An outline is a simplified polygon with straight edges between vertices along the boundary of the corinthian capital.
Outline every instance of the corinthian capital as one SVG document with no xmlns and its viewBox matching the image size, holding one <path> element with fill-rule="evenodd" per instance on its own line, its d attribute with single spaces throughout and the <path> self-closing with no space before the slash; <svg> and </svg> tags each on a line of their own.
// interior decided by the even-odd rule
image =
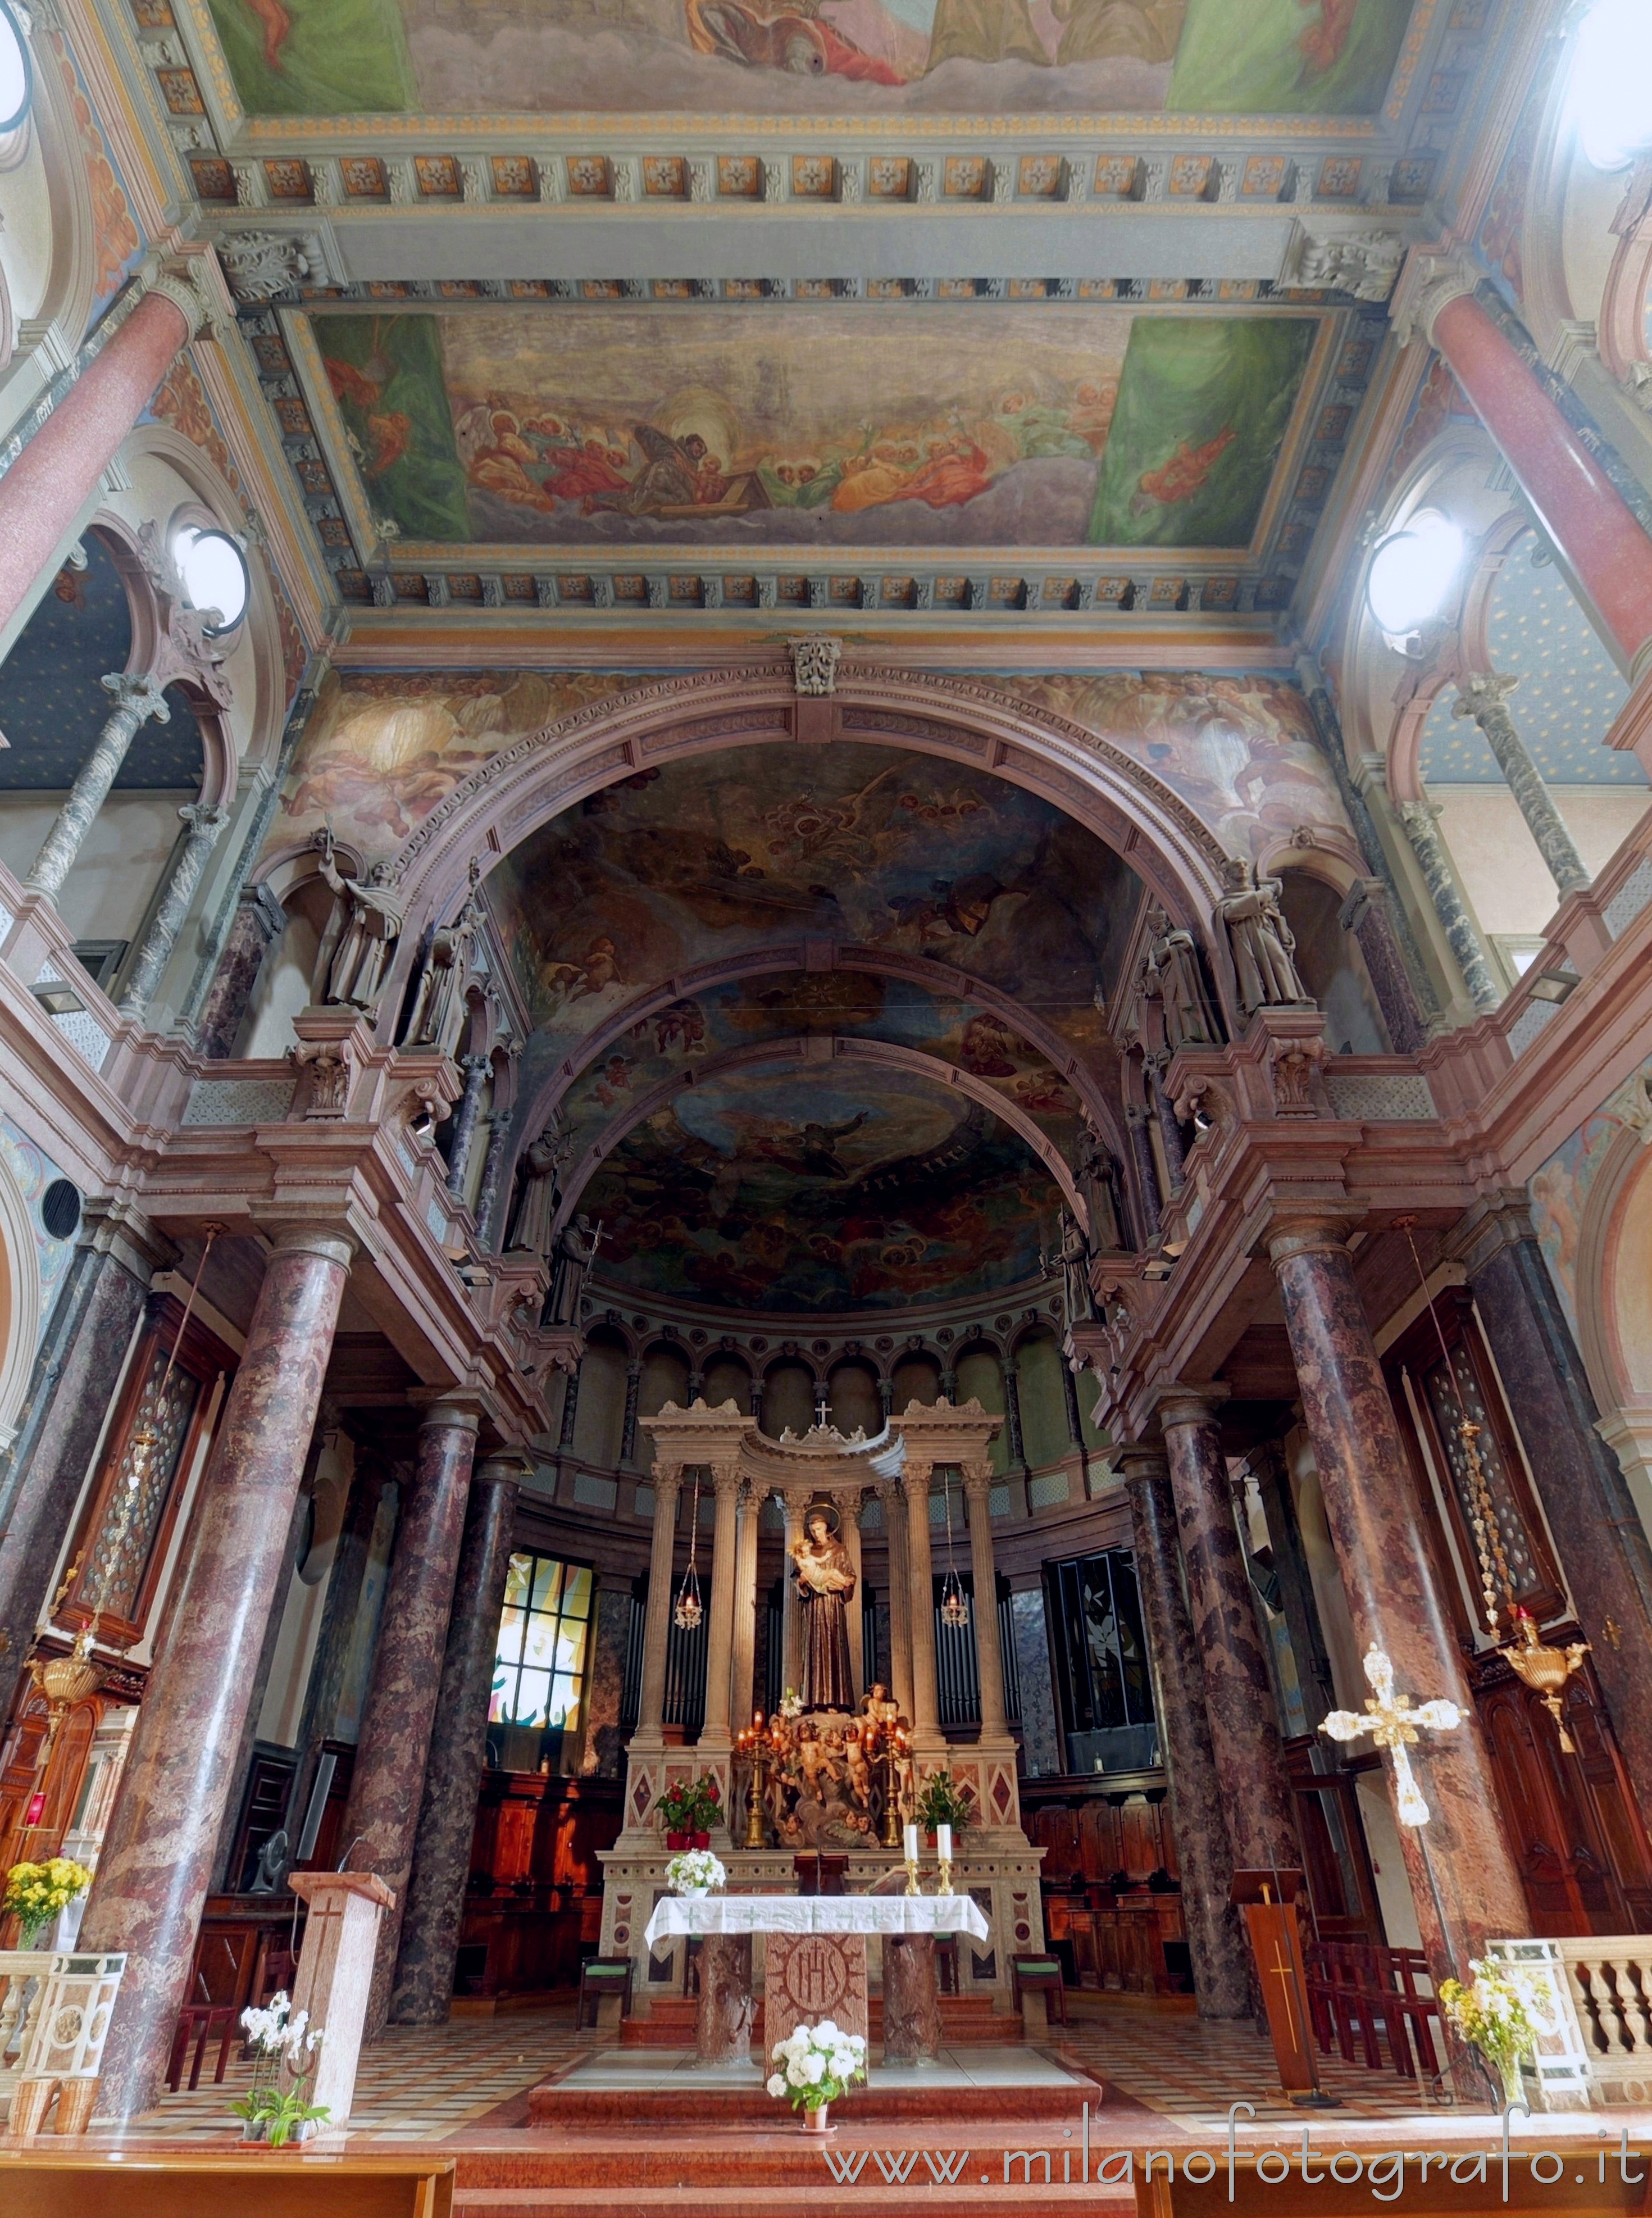
<svg viewBox="0 0 1652 2218">
<path fill-rule="evenodd" d="M 1396 336 L 1403 347 L 1420 337 L 1433 344 L 1435 321 L 1443 310 L 1454 300 L 1474 296 L 1479 276 L 1466 256 L 1459 252 L 1427 254 L 1414 250 L 1408 260 L 1395 292 L 1391 312 Z"/>
</svg>

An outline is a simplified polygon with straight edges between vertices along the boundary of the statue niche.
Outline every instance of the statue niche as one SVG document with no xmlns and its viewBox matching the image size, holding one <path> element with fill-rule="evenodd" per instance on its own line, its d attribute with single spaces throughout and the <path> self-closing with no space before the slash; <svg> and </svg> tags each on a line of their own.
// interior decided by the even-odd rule
<svg viewBox="0 0 1652 2218">
<path fill-rule="evenodd" d="M 799 1605 L 804 1614 L 803 1697 L 806 1712 L 851 1713 L 854 1701 L 847 1625 L 847 1607 L 857 1584 L 847 1551 L 838 1534 L 838 1514 L 834 1505 L 815 1502 L 805 1515 L 803 1535 L 790 1551 Z"/>
</svg>

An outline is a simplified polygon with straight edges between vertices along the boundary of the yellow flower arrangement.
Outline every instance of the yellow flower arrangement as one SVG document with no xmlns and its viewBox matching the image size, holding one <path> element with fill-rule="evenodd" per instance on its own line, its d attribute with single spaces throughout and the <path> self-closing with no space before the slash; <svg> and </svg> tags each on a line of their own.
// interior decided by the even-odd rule
<svg viewBox="0 0 1652 2218">
<path fill-rule="evenodd" d="M 71 1859 L 57 1856 L 39 1863 L 20 1862 L 9 1870 L 2 1909 L 18 1918 L 26 1943 L 30 1942 L 66 1907 L 85 1893 L 91 1884 L 92 1874 L 87 1868 Z"/>
</svg>

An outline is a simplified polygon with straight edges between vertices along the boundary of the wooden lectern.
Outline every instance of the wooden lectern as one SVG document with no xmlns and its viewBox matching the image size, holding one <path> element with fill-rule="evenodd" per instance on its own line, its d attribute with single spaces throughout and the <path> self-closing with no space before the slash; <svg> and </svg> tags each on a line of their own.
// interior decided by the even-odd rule
<svg viewBox="0 0 1652 2218">
<path fill-rule="evenodd" d="M 293 2000 L 293 2013 L 307 2009 L 312 2023 L 325 2031 L 310 2101 L 328 2106 L 330 2116 L 321 2129 L 328 2133 L 343 2127 L 350 2116 L 381 1917 L 396 1902 L 393 1892 L 375 1874 L 316 1871 L 292 1874 L 291 1890 L 309 1905 Z"/>
<path fill-rule="evenodd" d="M 1296 1903 L 1305 1880 L 1301 1869 L 1236 1869 L 1230 1886 L 1230 1901 L 1241 1908 L 1260 1983 L 1269 2028 L 1284 2091 L 1295 2107 L 1339 2107 L 1339 2099 L 1326 2094 L 1319 2088 L 1312 2025 Z"/>
</svg>

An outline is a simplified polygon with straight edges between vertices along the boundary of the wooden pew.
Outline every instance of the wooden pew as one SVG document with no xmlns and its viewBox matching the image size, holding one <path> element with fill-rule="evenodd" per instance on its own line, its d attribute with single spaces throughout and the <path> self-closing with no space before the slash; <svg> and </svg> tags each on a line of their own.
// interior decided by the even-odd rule
<svg viewBox="0 0 1652 2218">
<path fill-rule="evenodd" d="M 0 2208 L 8 2218 L 222 2218 L 226 2210 L 257 2211 L 261 2218 L 452 2218 L 454 2160 L 451 2157 L 329 2153 L 312 2148 L 201 2153 L 127 2147 L 118 2152 L 81 2149 L 65 2154 L 26 2149 L 0 2150 Z"/>
</svg>

